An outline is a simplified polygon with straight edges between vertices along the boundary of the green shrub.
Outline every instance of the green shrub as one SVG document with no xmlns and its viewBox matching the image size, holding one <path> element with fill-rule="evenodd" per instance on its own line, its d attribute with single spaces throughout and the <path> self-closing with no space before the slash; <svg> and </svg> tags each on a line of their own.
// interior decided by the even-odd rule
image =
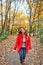
<svg viewBox="0 0 43 65">
<path fill-rule="evenodd" d="M 43 37 L 40 37 L 40 42 L 43 43 Z"/>
<path fill-rule="evenodd" d="M 16 34 L 17 33 L 17 29 L 15 28 L 14 27 L 13 33 Z"/>
<path fill-rule="evenodd" d="M 8 37 L 8 33 L 4 31 L 0 37 L 0 41 L 6 39 Z"/>
<path fill-rule="evenodd" d="M 40 41 L 43 45 L 43 28 L 41 27 L 38 32 L 38 35 L 40 39 Z"/>
</svg>

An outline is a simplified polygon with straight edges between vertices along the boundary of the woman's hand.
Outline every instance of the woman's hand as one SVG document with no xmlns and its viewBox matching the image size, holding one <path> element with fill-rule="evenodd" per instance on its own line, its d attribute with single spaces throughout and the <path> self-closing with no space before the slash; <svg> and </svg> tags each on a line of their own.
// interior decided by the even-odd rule
<svg viewBox="0 0 43 65">
<path fill-rule="evenodd" d="M 15 51 L 17 50 L 12 50 Z"/>
</svg>

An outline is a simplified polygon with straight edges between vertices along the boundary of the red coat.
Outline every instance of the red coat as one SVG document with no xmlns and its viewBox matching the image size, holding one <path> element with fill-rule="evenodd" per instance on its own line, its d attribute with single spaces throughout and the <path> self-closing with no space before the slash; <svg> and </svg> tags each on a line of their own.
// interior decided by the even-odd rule
<svg viewBox="0 0 43 65">
<path fill-rule="evenodd" d="M 18 53 L 20 51 L 22 44 L 23 39 L 23 35 L 22 34 L 18 34 L 15 42 L 14 45 L 13 49 L 17 51 Z M 24 38 L 26 38 L 26 54 L 30 48 L 31 49 L 32 49 L 30 37 L 29 36 Z"/>
</svg>

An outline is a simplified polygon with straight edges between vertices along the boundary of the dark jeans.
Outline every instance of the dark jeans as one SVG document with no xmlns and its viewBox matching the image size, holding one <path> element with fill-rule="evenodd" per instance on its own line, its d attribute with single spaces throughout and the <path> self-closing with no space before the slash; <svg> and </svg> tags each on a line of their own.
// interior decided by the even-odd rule
<svg viewBox="0 0 43 65">
<path fill-rule="evenodd" d="M 25 47 L 21 47 L 19 54 L 20 62 L 21 64 L 23 60 L 24 58 L 25 60 L 26 54 L 26 48 Z"/>
</svg>

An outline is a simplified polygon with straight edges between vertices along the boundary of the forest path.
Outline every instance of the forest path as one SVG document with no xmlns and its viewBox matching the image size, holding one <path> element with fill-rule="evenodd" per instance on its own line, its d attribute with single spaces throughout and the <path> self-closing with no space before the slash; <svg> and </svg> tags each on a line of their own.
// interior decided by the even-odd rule
<svg viewBox="0 0 43 65">
<path fill-rule="evenodd" d="M 16 38 L 16 35 L 9 35 L 11 36 L 7 36 L 9 37 L 1 42 L 0 43 L 0 65 L 20 65 L 19 54 L 11 49 L 13 49 L 14 42 Z M 43 46 L 41 46 L 41 44 L 38 38 L 34 37 L 31 37 L 32 46 L 32 50 L 28 52 L 27 56 L 26 54 L 25 65 L 43 65 Z"/>
</svg>

